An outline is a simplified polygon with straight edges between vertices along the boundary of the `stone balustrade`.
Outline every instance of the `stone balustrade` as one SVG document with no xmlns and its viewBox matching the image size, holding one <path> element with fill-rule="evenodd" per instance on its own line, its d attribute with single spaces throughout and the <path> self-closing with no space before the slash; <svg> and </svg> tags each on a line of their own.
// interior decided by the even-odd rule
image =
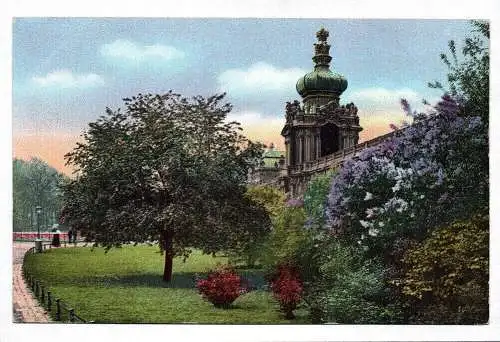
<svg viewBox="0 0 500 342">
<path fill-rule="evenodd" d="M 367 148 L 375 146 L 387 139 L 401 132 L 403 130 L 394 131 L 345 149 L 340 150 L 332 154 L 310 161 L 297 165 L 286 167 L 271 169 L 266 170 L 268 174 L 267 177 L 260 177 L 249 183 L 256 185 L 265 185 L 280 188 L 284 188 L 284 185 L 287 179 L 301 179 L 300 183 L 306 182 L 314 174 L 326 172 L 327 170 L 341 166 L 345 160 L 356 156 L 358 153 Z M 299 186 L 296 190 L 291 193 L 295 196 L 299 194 L 301 189 L 305 188 L 305 184 L 301 184 L 304 186 Z M 272 173 L 274 177 L 271 176 Z"/>
<path fill-rule="evenodd" d="M 388 138 L 393 136 L 396 132 L 391 132 L 386 134 L 345 149 L 336 152 L 312 161 L 309 161 L 299 165 L 295 165 L 288 168 L 288 176 L 298 176 L 304 173 L 311 174 L 322 172 L 328 169 L 339 166 L 344 160 L 352 157 L 363 150 L 369 147 L 375 146 Z"/>
</svg>

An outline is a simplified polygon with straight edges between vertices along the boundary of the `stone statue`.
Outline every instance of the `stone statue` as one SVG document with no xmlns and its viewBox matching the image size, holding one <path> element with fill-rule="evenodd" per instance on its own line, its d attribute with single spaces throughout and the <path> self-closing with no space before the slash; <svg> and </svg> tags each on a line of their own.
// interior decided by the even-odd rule
<svg viewBox="0 0 500 342">
<path fill-rule="evenodd" d="M 356 116 L 358 112 L 358 108 L 353 104 L 353 115 Z"/>
<path fill-rule="evenodd" d="M 288 101 L 287 100 L 285 108 L 286 110 L 286 121 L 289 122 L 293 121 L 295 115 L 300 109 L 300 103 L 298 100 L 294 100 L 293 103 L 292 103 Z"/>
<path fill-rule="evenodd" d="M 291 102 L 287 101 L 286 104 L 285 108 L 286 110 L 286 122 L 290 122 L 293 121 L 293 117 L 294 115 L 292 107 L 293 106 Z"/>
<path fill-rule="evenodd" d="M 351 116 L 356 116 L 358 111 L 358 108 L 352 102 L 348 104 L 347 104 L 345 108 L 347 109 L 347 114 Z"/>
</svg>

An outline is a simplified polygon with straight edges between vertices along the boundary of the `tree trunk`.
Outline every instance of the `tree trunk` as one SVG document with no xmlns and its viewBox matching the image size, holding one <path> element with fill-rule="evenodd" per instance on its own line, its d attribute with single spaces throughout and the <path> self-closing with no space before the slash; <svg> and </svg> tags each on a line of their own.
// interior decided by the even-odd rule
<svg viewBox="0 0 500 342">
<path fill-rule="evenodd" d="M 172 277 L 173 261 L 173 236 L 172 232 L 163 232 L 164 253 L 165 255 L 165 260 L 163 277 L 163 281 L 170 282 Z"/>
</svg>

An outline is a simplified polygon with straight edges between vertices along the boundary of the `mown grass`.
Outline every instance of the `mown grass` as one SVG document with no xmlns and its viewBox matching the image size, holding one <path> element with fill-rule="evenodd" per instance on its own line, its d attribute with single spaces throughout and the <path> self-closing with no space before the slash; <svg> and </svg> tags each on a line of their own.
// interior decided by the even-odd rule
<svg viewBox="0 0 500 342">
<path fill-rule="evenodd" d="M 41 254 L 29 254 L 25 260 L 26 270 L 47 285 L 54 295 L 72 306 L 77 314 L 87 320 L 93 320 L 97 323 L 203 323 L 260 324 L 307 323 L 304 312 L 299 310 L 298 319 L 290 321 L 283 318 L 275 301 L 265 287 L 262 271 L 256 270 L 238 270 L 248 281 L 253 290 L 237 299 L 231 309 L 218 309 L 200 297 L 195 288 L 196 277 L 204 277 L 209 270 L 220 264 L 227 264 L 227 258 L 204 255 L 196 251 L 184 262 L 181 258 L 175 258 L 173 279 L 171 283 L 166 283 L 161 280 L 163 268 L 163 256 L 158 252 L 158 247 L 139 245 L 112 249 L 107 253 L 101 248 L 84 247 L 51 249 Z"/>
</svg>

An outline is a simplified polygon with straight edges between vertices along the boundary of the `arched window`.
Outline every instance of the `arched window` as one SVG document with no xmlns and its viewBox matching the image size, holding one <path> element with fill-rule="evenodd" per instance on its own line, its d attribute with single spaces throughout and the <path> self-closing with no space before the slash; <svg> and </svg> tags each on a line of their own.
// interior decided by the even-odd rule
<svg viewBox="0 0 500 342">
<path fill-rule="evenodd" d="M 329 123 L 322 126 L 320 131 L 321 147 L 321 156 L 328 155 L 334 153 L 340 149 L 339 142 L 339 133 L 340 135 L 339 129 L 335 124 Z"/>
</svg>

